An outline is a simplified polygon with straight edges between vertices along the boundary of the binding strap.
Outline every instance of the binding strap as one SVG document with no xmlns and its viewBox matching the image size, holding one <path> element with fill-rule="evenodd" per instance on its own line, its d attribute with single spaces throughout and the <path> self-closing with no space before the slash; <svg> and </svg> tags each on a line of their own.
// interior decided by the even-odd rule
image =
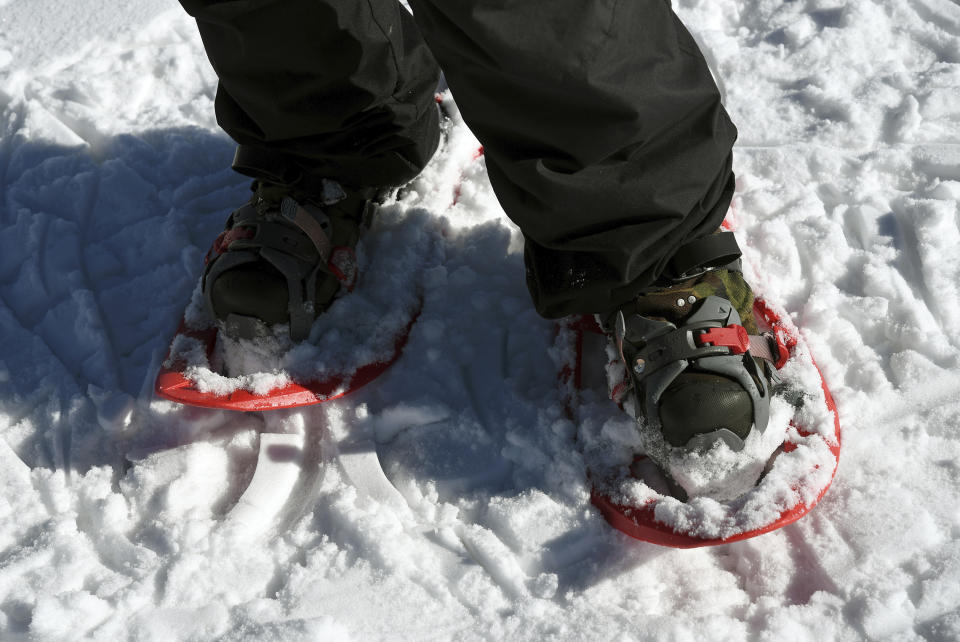
<svg viewBox="0 0 960 642">
<path fill-rule="evenodd" d="M 325 264 L 329 262 L 332 251 L 332 244 L 329 236 L 330 222 L 326 214 L 318 208 L 299 203 L 290 197 L 285 197 L 281 202 L 280 210 L 282 215 L 306 234 L 313 244 L 319 254 L 321 262 Z"/>
<path fill-rule="evenodd" d="M 321 208 L 309 203 L 300 203 L 290 197 L 284 197 L 278 209 L 261 213 L 255 205 L 249 204 L 234 212 L 228 221 L 228 228 L 217 239 L 207 256 L 204 286 L 208 307 L 213 314 L 214 308 L 209 285 L 230 269 L 259 260 L 268 261 L 287 281 L 290 334 L 294 340 L 305 340 L 318 311 L 315 293 L 318 280 L 324 273 L 334 276 L 348 292 L 354 289 L 359 273 L 356 253 L 351 246 L 333 246 L 332 221 Z M 324 195 L 325 201 L 334 202 L 341 199 L 342 195 L 329 190 Z M 252 328 L 256 326 L 255 319 L 230 315 L 237 318 L 237 324 L 247 323 Z M 291 233 L 290 227 L 300 230 L 304 236 Z M 253 331 L 244 330 L 240 335 L 252 335 Z"/>
</svg>

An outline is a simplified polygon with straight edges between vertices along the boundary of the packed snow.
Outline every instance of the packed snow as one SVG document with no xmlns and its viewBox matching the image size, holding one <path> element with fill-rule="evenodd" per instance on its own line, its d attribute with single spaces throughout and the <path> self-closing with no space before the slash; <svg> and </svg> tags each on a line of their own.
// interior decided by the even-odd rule
<svg viewBox="0 0 960 642">
<path fill-rule="evenodd" d="M 590 502 L 582 431 L 567 417 L 552 358 L 555 325 L 535 315 L 524 287 L 521 238 L 493 198 L 475 139 L 455 116 L 444 150 L 388 207 L 382 228 L 424 243 L 415 283 L 395 285 L 400 317 L 423 301 L 403 357 L 374 383 L 344 398 L 305 409 L 249 414 L 188 408 L 154 398 L 153 381 L 198 279 L 204 255 L 230 210 L 248 198 L 247 183 L 229 169 L 233 145 L 216 126 L 212 108 L 216 82 L 189 17 L 171 0 L 115 3 L 0 0 L 0 556 L 0 638 L 5 640 L 142 639 L 774 639 L 960 639 L 960 282 L 960 6 L 950 0 L 676 0 L 674 7 L 705 49 L 740 132 L 734 163 L 739 176 L 734 225 L 745 250 L 748 281 L 790 314 L 836 399 L 845 434 L 838 476 L 822 502 L 800 522 L 758 538 L 708 549 L 674 550 L 635 541 L 610 528 Z M 371 233 L 365 244 L 388 262 L 399 246 Z M 615 410 L 603 410 L 608 436 L 626 435 Z M 316 362 L 346 357 L 317 349 Z"/>
</svg>

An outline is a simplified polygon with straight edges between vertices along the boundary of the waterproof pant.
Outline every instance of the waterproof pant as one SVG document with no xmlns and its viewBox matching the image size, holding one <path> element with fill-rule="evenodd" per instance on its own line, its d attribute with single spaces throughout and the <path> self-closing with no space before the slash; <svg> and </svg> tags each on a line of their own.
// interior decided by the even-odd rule
<svg viewBox="0 0 960 642">
<path fill-rule="evenodd" d="M 717 229 L 732 197 L 731 149 L 736 136 L 708 68 L 695 43 L 664 0 L 411 0 L 414 19 L 394 0 L 180 0 L 198 24 L 208 56 L 220 79 L 216 102 L 218 122 L 239 145 L 234 168 L 251 175 L 295 184 L 327 176 L 350 186 L 399 185 L 417 175 L 435 151 L 440 136 L 434 94 L 441 66 L 465 121 L 484 146 L 489 178 L 502 207 L 525 235 L 528 286 L 539 313 L 552 318 L 574 313 L 605 313 L 621 305 L 658 279 L 678 246 Z"/>
</svg>

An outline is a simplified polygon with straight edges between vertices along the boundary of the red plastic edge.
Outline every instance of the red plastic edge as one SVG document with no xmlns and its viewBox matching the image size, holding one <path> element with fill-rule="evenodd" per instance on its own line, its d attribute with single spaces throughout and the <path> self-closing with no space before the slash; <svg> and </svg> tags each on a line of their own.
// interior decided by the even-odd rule
<svg viewBox="0 0 960 642">
<path fill-rule="evenodd" d="M 257 395 L 247 390 L 239 390 L 226 396 L 198 390 L 180 371 L 163 366 L 155 381 L 155 392 L 159 396 L 172 401 L 193 406 L 250 412 L 307 406 L 340 398 L 362 387 L 377 378 L 399 358 L 407 342 L 410 332 L 420 313 L 419 307 L 409 322 L 396 338 L 393 352 L 388 359 L 363 365 L 350 376 L 339 375 L 302 384 L 292 383 L 282 388 L 276 389 L 265 395 Z M 208 355 L 212 354 L 217 338 L 217 330 L 192 331 L 187 328 L 185 321 L 181 321 L 177 334 L 182 334 L 198 339 L 205 344 Z"/>
<path fill-rule="evenodd" d="M 799 503 L 783 511 L 777 519 L 761 527 L 724 538 L 703 538 L 675 531 L 672 526 L 656 520 L 653 503 L 639 508 L 617 504 L 595 489 L 591 490 L 591 500 L 613 527 L 636 539 L 664 546 L 679 548 L 693 548 L 726 544 L 751 538 L 776 530 L 796 521 L 808 513 L 822 498 L 829 488 L 835 475 L 839 461 L 841 442 L 841 426 L 835 402 L 823 378 L 822 373 L 814 360 L 814 364 L 820 376 L 826 404 L 834 417 L 835 443 L 829 445 L 834 458 L 834 466 L 830 480 L 810 504 Z M 797 345 L 797 338 L 789 332 L 777 314 L 761 299 L 756 299 L 754 311 L 767 321 L 775 330 L 786 334 L 786 344 L 791 350 Z"/>
<path fill-rule="evenodd" d="M 695 336 L 695 343 L 700 346 L 708 345 L 718 347 L 725 347 L 730 348 L 732 354 L 745 354 L 750 348 L 750 343 L 749 336 L 745 328 L 735 323 L 725 327 L 711 328 L 705 332 Z"/>
</svg>

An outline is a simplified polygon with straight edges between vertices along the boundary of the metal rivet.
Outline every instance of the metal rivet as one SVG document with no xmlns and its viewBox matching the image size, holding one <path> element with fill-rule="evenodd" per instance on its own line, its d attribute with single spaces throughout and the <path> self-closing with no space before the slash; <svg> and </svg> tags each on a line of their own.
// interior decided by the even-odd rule
<svg viewBox="0 0 960 642">
<path fill-rule="evenodd" d="M 678 307 L 682 307 L 684 306 L 686 302 L 684 299 L 680 298 L 679 298 L 676 303 Z"/>
<path fill-rule="evenodd" d="M 688 302 L 691 304 L 695 303 L 697 299 L 696 298 L 694 295 L 690 295 L 688 298 Z"/>
<path fill-rule="evenodd" d="M 635 373 L 639 375 L 643 373 L 645 369 L 645 362 L 643 358 L 638 358 L 635 363 L 633 369 Z"/>
</svg>

